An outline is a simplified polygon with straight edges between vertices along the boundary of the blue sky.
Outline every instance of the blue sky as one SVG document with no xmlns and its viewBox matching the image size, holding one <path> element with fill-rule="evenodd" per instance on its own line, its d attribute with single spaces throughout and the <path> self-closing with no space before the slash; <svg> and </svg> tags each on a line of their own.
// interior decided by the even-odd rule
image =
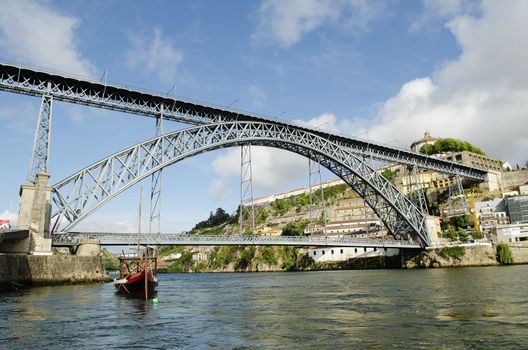
<svg viewBox="0 0 528 350">
<path fill-rule="evenodd" d="M 526 32 L 527 3 L 523 1 L 503 3 L 454 0 L 445 1 L 275 0 L 249 1 L 151 1 L 147 3 L 132 3 L 124 1 L 28 1 L 0 0 L 0 59 L 10 62 L 21 62 L 98 79 L 107 70 L 109 81 L 186 98 L 326 128 L 347 134 L 404 147 L 428 130 L 435 136 L 463 138 L 475 143 L 495 157 L 521 164 L 528 158 L 528 128 L 526 120 L 528 109 L 528 74 L 524 66 L 528 55 Z M 50 169 L 52 184 L 115 151 L 154 136 L 154 123 L 151 119 L 57 102 L 54 106 Z M 172 232 L 190 228 L 220 205 L 230 212 L 236 208 L 239 195 L 239 149 L 230 149 L 201 155 L 165 169 L 163 182 L 162 231 Z M 0 185 L 0 216 L 15 218 L 18 204 L 18 186 L 26 178 L 39 102 L 36 98 L 5 93 L 0 93 L 0 146 L 3 162 Z M 255 196 L 289 189 L 307 183 L 307 161 L 284 152 L 266 149 L 253 149 Z M 83 229 L 134 230 L 138 192 L 137 186 L 112 201 L 83 223 Z M 178 124 L 165 124 L 166 131 L 184 127 Z M 151 184 L 145 180 L 141 185 L 147 193 Z"/>
</svg>

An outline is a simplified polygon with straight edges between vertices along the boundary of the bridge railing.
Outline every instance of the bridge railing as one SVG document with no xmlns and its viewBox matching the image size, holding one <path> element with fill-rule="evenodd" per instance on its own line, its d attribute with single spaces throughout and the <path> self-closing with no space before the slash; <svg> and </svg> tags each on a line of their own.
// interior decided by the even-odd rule
<svg viewBox="0 0 528 350">
<path fill-rule="evenodd" d="M 334 246 L 367 247 L 419 248 L 422 246 L 417 242 L 398 240 L 372 239 L 360 239 L 347 236 L 340 237 L 312 236 L 271 236 L 249 235 L 199 235 L 182 233 L 184 234 L 143 234 L 140 239 L 140 244 L 153 245 L 187 245 L 191 246 L 226 245 L 235 245 L 245 246 L 252 245 L 281 246 Z M 56 246 L 66 246 L 79 244 L 82 239 L 92 239 L 99 240 L 102 245 L 132 245 L 137 243 L 137 234 L 131 233 L 69 232 L 71 233 L 59 234 L 53 235 L 53 244 Z"/>
</svg>

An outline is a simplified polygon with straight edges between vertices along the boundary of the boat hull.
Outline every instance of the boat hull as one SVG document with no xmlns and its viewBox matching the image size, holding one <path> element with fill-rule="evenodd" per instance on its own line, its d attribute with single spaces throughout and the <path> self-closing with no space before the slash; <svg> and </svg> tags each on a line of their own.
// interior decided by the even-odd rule
<svg viewBox="0 0 528 350">
<path fill-rule="evenodd" d="M 145 297 L 145 286 L 148 292 L 147 294 L 149 298 L 154 297 L 156 292 L 156 288 L 158 284 L 156 276 L 149 273 L 147 275 L 147 283 L 145 283 L 145 274 L 143 270 L 141 272 L 133 274 L 125 278 L 118 280 L 114 281 L 114 285 L 116 289 L 116 293 L 122 295 Z"/>
</svg>

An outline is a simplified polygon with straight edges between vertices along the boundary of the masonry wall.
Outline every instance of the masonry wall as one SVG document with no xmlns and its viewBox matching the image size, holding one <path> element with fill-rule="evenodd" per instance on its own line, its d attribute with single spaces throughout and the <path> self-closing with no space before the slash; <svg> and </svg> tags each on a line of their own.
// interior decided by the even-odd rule
<svg viewBox="0 0 528 350">
<path fill-rule="evenodd" d="M 510 244 L 510 248 L 512 253 L 513 260 L 515 264 L 524 264 L 528 263 L 528 245 L 522 246 L 511 246 Z"/>
<path fill-rule="evenodd" d="M 104 268 L 102 257 L 98 256 L 82 256 L 60 255 L 45 256 L 21 255 L 0 255 L 0 287 L 8 287 L 15 283 L 15 285 L 32 285 L 74 283 L 95 282 L 100 282 L 109 280 Z"/>
<path fill-rule="evenodd" d="M 528 181 L 528 170 L 521 170 L 517 171 L 503 172 L 501 174 L 501 185 L 503 189 L 514 187 L 515 187 L 526 184 Z"/>
</svg>

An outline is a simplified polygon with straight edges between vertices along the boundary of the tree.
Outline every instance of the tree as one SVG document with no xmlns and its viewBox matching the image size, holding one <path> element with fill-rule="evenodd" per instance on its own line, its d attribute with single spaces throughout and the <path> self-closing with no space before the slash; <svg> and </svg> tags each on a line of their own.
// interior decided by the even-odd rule
<svg viewBox="0 0 528 350">
<path fill-rule="evenodd" d="M 528 168 L 528 160 L 525 161 L 525 166 L 524 166 L 527 170 Z"/>
<path fill-rule="evenodd" d="M 395 172 L 389 169 L 386 169 L 380 174 L 384 177 L 389 181 L 392 181 L 396 175 Z"/>
<path fill-rule="evenodd" d="M 202 221 L 195 225 L 194 229 L 209 228 L 223 224 L 229 221 L 230 217 L 230 215 L 229 214 L 225 212 L 225 210 L 221 208 L 217 208 L 215 212 L 216 213 L 210 212 L 209 218 L 206 220 Z"/>
<path fill-rule="evenodd" d="M 300 236 L 304 234 L 304 230 L 303 225 L 302 225 L 298 222 L 289 222 L 282 230 L 282 235 L 285 236 Z"/>
<path fill-rule="evenodd" d="M 483 155 L 486 154 L 479 148 L 466 141 L 464 141 L 452 138 L 445 138 L 443 139 L 439 139 L 434 142 L 434 144 L 427 144 L 423 145 L 420 149 L 420 153 L 431 155 L 436 154 L 447 152 L 456 152 L 467 151 Z"/>
</svg>

